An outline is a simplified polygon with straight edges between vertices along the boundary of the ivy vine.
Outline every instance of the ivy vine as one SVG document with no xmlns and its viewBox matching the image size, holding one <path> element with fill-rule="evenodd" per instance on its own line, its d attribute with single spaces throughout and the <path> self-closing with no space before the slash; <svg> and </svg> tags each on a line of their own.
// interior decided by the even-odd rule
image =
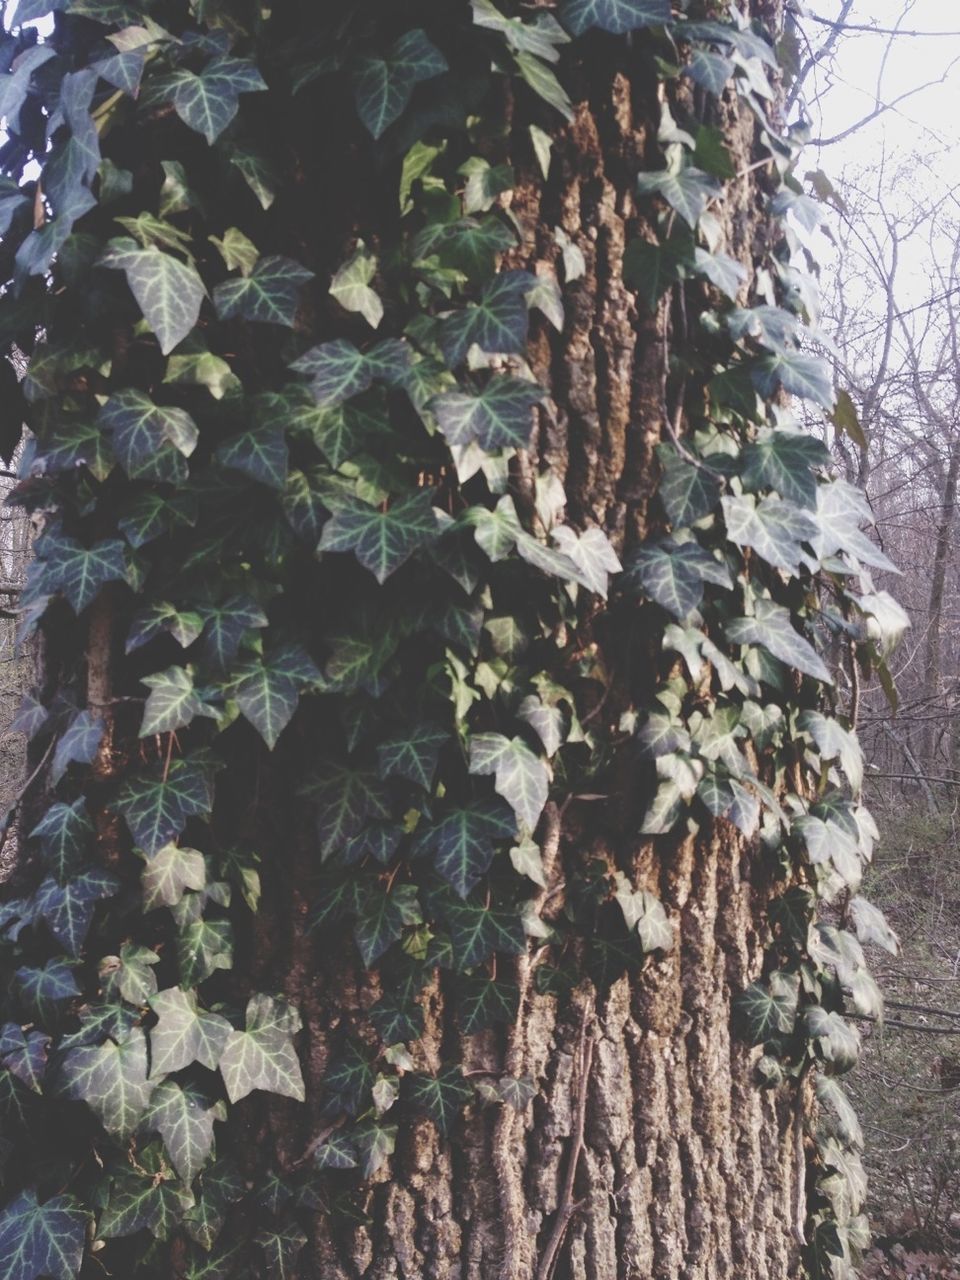
<svg viewBox="0 0 960 1280">
<path fill-rule="evenodd" d="M 87 1250 L 146 1275 L 177 1239 L 190 1280 L 229 1274 L 247 1237 L 222 1227 L 241 1216 L 267 1274 L 284 1274 L 306 1241 L 301 1214 L 319 1204 L 346 1213 L 344 1191 L 389 1163 L 400 1124 L 422 1112 L 448 1133 L 478 1090 L 455 1063 L 418 1073 L 407 1048 L 424 1030 L 421 994 L 438 967 L 447 974 L 464 1035 L 514 1020 L 519 989 L 493 961 L 548 947 L 534 978 L 546 990 L 572 984 L 568 955 L 601 985 L 674 945 L 674 927 L 661 902 L 606 866 L 581 868 L 563 918 L 543 920 L 545 809 L 591 788 L 614 752 L 630 751 L 656 781 L 641 832 L 654 839 L 729 821 L 778 873 L 765 974 L 736 1001 L 741 1034 L 764 1048 L 758 1075 L 768 1085 L 815 1075 L 826 1115 L 808 1155 L 816 1172 L 803 1231 L 809 1274 L 844 1276 L 865 1238 L 859 1126 L 837 1078 L 855 1063 L 859 1038 L 842 1013 L 880 1014 L 861 944 L 898 945 L 880 913 L 857 893 L 878 832 L 861 800 L 862 754 L 830 678 L 838 656 L 891 684 L 885 662 L 906 618 L 869 575 L 892 568 L 864 530 L 871 517 L 862 494 L 832 474 L 828 449 L 793 421 L 787 395 L 835 411 L 832 377 L 819 357 L 809 238 L 823 216 L 794 173 L 803 138 L 775 116 L 776 45 L 733 9 L 655 0 L 563 0 L 556 11 L 495 3 L 398 5 L 387 21 L 362 4 L 263 6 L 248 0 L 18 0 L 3 33 L 0 340 L 25 373 L 4 413 L 7 453 L 29 423 L 14 500 L 42 522 L 22 606 L 22 635 L 43 631 L 54 680 L 25 701 L 16 721 L 49 783 L 46 808 L 22 829 L 25 857 L 0 910 L 3 971 L 0 1089 L 7 1202 L 0 1214 L 0 1273 L 73 1280 Z M 574 116 L 563 67 L 580 41 L 627 41 L 662 82 L 661 168 L 636 174 L 636 195 L 657 233 L 628 245 L 623 280 L 661 325 L 695 293 L 696 325 L 669 343 L 656 522 L 641 545 L 614 548 L 603 529 L 572 527 L 555 474 L 533 476 L 530 504 L 510 481 L 546 405 L 526 359 L 531 324 L 564 327 L 564 288 L 517 266 L 520 232 L 508 205 L 517 178 L 482 110 L 491 87 L 508 85 L 524 100 L 531 164 L 549 174 L 554 131 Z M 381 966 L 382 996 L 369 1012 L 380 1046 L 345 1039 L 324 1077 L 326 1127 L 301 1167 L 250 1188 L 232 1157 L 233 1106 L 257 1089 L 303 1100 L 296 1008 L 231 971 L 239 933 L 257 909 L 271 857 L 247 842 L 245 789 L 267 752 L 275 752 L 313 825 L 319 866 L 311 927 L 348 926 L 364 966 Z M 279 139 L 317 127 L 354 129 L 364 163 L 392 175 L 396 214 L 349 244 L 330 273 L 297 215 L 291 174 Z M 721 131 L 692 104 L 734 94 L 758 121 L 768 237 L 762 261 L 733 256 L 719 215 L 736 174 Z M 631 707 L 610 732 L 584 711 L 604 695 L 592 626 L 604 600 L 610 614 L 663 632 L 661 681 L 649 705 Z M 508 1075 L 478 1087 L 490 1105 L 526 1108 L 538 1082 Z M 75 657 L 120 629 L 122 658 L 105 683 Z M 556 256 L 568 288 L 584 272 L 583 248 L 559 230 Z M 122 1240 L 145 1229 L 153 1242 L 132 1269 Z"/>
</svg>

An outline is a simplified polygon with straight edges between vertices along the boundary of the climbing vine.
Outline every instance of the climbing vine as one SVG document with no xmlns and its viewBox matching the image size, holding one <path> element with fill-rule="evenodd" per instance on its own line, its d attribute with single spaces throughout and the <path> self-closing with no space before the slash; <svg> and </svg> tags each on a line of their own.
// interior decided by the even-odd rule
<svg viewBox="0 0 960 1280">
<path fill-rule="evenodd" d="M 423 991 L 441 970 L 465 1036 L 515 1022 L 523 994 L 514 971 L 543 991 L 568 989 L 586 973 L 600 988 L 673 948 L 676 927 L 659 899 L 601 860 L 568 875 L 563 913 L 544 913 L 557 853 L 551 831 L 565 805 L 600 795 L 612 761 L 626 759 L 649 800 L 640 835 L 665 842 L 726 822 L 768 863 L 773 881 L 766 973 L 737 999 L 739 1033 L 762 1048 L 757 1087 L 815 1078 L 824 1116 L 816 1135 L 797 1131 L 798 1158 L 812 1170 L 797 1226 L 811 1275 L 844 1276 L 865 1236 L 859 1127 L 837 1078 L 855 1063 L 859 1039 L 843 1012 L 881 1013 L 861 944 L 897 945 L 881 914 L 857 893 L 878 832 L 861 802 L 862 756 L 831 672 L 880 672 L 906 618 L 869 575 L 893 568 L 869 537 L 865 498 L 832 472 L 828 449 L 792 419 L 787 397 L 806 397 L 854 435 L 858 423 L 821 360 L 810 240 L 824 214 L 794 173 L 803 137 L 777 120 L 775 41 L 731 7 L 651 0 L 564 0 L 555 8 L 491 3 L 259 4 L 252 0 L 18 0 L 2 37 L 1 341 L 23 380 L 7 389 L 5 450 L 29 423 L 14 498 L 40 526 L 22 608 L 22 636 L 44 636 L 44 678 L 14 725 L 30 737 L 35 781 L 20 802 L 21 861 L 0 909 L 3 1013 L 0 1050 L 5 1208 L 0 1213 L 0 1273 L 71 1280 L 93 1255 L 116 1274 L 151 1275 L 171 1250 L 189 1278 L 227 1276 L 236 1262 L 284 1276 L 305 1244 L 304 1213 L 356 1214 L 351 1190 L 389 1166 L 400 1126 L 423 1114 L 448 1134 L 468 1102 L 525 1110 L 539 1086 L 527 1075 L 470 1080 L 456 1060 L 419 1072 L 408 1049 L 424 1031 Z M 531 332 L 564 330 L 566 297 L 584 270 L 584 246 L 558 228 L 548 270 L 532 270 L 512 204 L 519 127 L 529 172 L 548 179 L 556 135 L 576 117 L 564 74 L 578 51 L 625 44 L 659 84 L 658 162 L 634 177 L 639 217 L 622 275 L 663 345 L 657 499 L 642 532 L 568 523 L 559 475 L 531 461 L 533 433 L 548 431 L 552 403 L 529 364 Z M 324 1075 L 324 1128 L 308 1136 L 301 1162 L 251 1186 L 238 1157 L 237 1103 L 257 1091 L 303 1100 L 298 1010 L 249 970 L 248 941 L 280 854 L 250 839 L 252 805 L 291 805 L 310 832 L 316 867 L 309 925 L 321 941 L 338 929 L 381 980 L 368 1038 L 346 1036 Z M 724 218 L 728 192 L 741 180 L 710 104 L 724 99 L 757 121 L 763 242 L 736 252 Z M 604 635 L 663 636 L 652 692 L 615 690 Z M 324 132 L 345 130 L 354 173 L 323 172 Z M 366 183 L 371 172 L 394 193 L 386 212 Z"/>
</svg>

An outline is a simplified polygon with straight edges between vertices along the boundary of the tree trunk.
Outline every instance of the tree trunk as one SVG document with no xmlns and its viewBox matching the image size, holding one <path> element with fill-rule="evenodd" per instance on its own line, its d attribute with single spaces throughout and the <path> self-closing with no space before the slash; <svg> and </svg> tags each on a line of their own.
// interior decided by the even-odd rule
<svg viewBox="0 0 960 1280">
<path fill-rule="evenodd" d="M 596 1280 L 781 1280 L 797 1274 L 805 1215 L 804 1085 L 761 1091 L 753 1077 L 757 1057 L 731 1033 L 731 1000 L 761 972 L 766 937 L 760 924 L 772 887 L 761 857 L 725 822 L 682 841 L 638 837 L 646 796 L 637 792 L 634 765 L 620 768 L 609 793 L 550 808 L 541 842 L 552 875 L 536 909 L 548 923 L 563 911 L 566 875 L 595 858 L 659 897 L 677 929 L 678 944 L 668 955 L 600 990 L 588 979 L 566 994 L 541 994 L 534 978 L 550 949 L 516 962 L 522 1009 L 515 1027 L 462 1037 L 439 978 L 425 1000 L 427 1033 L 411 1048 L 417 1070 L 433 1071 L 452 1058 L 474 1079 L 530 1076 L 538 1095 L 520 1114 L 503 1104 L 469 1106 L 461 1124 L 445 1140 L 427 1119 L 400 1133 L 396 1154 L 362 1198 L 362 1224 L 317 1212 L 314 1239 L 300 1258 L 301 1275 L 332 1280 Z M 515 493 L 532 508 L 532 477 L 544 463 L 565 483 L 569 515 L 580 527 L 599 523 L 621 550 L 655 527 L 656 445 L 665 439 L 665 395 L 683 395 L 668 374 L 671 326 L 695 323 L 700 292 L 646 313 L 622 282 L 624 245 L 646 229 L 633 193 L 637 171 L 661 167 L 656 142 L 661 107 L 656 80 L 622 48 L 612 64 L 613 41 L 588 45 L 571 81 L 576 120 L 555 137 L 548 181 L 538 175 L 522 127 L 490 161 L 510 160 L 521 177 L 510 205 L 527 238 L 516 264 L 556 275 L 559 256 L 553 229 L 559 226 L 584 254 L 586 273 L 565 290 L 566 322 L 562 335 L 540 322 L 531 341 L 531 367 L 551 395 L 530 460 L 514 477 Z M 284 895 L 265 904 L 256 932 L 256 966 L 299 1004 L 306 1020 L 308 1125 L 297 1107 L 271 1102 L 268 1121 L 250 1109 L 251 1169 L 270 1132 L 286 1168 L 294 1167 L 325 1122 L 318 1103 L 332 1047 L 346 1029 L 375 1041 L 363 1014 L 379 993 L 378 982 L 351 960 L 349 935 L 308 939 L 304 925 L 313 855 L 302 831 Z M 621 696 L 656 682 L 660 638 L 644 615 L 638 635 L 596 628 Z M 756 215 L 754 172 L 739 182 L 725 212 L 729 251 L 749 265 L 767 231 Z M 738 171 L 760 158 L 754 117 L 730 98 L 715 108 Z M 616 694 L 593 712 L 615 727 L 621 710 Z"/>
</svg>

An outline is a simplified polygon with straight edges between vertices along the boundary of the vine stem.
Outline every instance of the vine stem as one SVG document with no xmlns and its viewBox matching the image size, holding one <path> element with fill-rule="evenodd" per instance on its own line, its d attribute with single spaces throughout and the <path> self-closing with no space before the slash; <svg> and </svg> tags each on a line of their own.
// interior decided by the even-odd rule
<svg viewBox="0 0 960 1280">
<path fill-rule="evenodd" d="M 573 1199 L 578 1167 L 583 1150 L 587 1099 L 595 1043 L 590 1020 L 590 1007 L 584 1006 L 578 1050 L 578 1077 L 575 1115 L 571 1146 L 561 1198 L 552 1232 L 540 1261 L 535 1280 L 552 1280 L 561 1247 L 571 1220 L 583 1202 Z"/>
</svg>

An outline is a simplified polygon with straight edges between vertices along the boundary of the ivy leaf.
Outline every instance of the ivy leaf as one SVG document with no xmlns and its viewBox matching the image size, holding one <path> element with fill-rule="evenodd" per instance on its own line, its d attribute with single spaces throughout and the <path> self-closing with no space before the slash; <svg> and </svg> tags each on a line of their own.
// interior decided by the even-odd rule
<svg viewBox="0 0 960 1280">
<path fill-rule="evenodd" d="M 228 1021 L 219 1015 L 200 1010 L 194 993 L 176 986 L 152 995 L 150 1004 L 158 1019 L 157 1023 L 150 1032 L 152 1076 L 158 1078 L 187 1067 L 196 1061 L 210 1070 L 215 1070 L 233 1029 Z"/>
<path fill-rule="evenodd" d="M 180 902 L 185 891 L 202 891 L 206 884 L 206 870 L 203 854 L 196 850 L 169 843 L 152 854 L 144 855 L 145 865 L 141 877 L 144 910 L 148 911 L 164 906 L 173 906 Z"/>
<path fill-rule="evenodd" d="M 108 539 L 87 549 L 71 538 L 58 535 L 44 537 L 42 547 L 45 581 L 52 590 L 60 591 L 78 615 L 91 604 L 105 584 L 112 581 L 126 581 L 127 567 L 124 544 L 117 539 Z"/>
<path fill-rule="evenodd" d="M 381 584 L 417 550 L 436 540 L 440 531 L 433 505 L 433 490 L 421 489 L 383 512 L 357 499 L 349 499 L 340 504 L 324 528 L 319 547 L 320 551 L 353 552 L 362 565 L 371 571 Z"/>
<path fill-rule="evenodd" d="M 331 764 L 305 786 L 304 791 L 317 804 L 317 819 L 321 855 L 325 858 L 357 834 L 369 819 L 389 819 L 391 815 L 383 785 L 374 773 L 354 770 L 340 765 Z"/>
<path fill-rule="evenodd" d="M 349 1135 L 335 1130 L 316 1150 L 313 1157 L 314 1167 L 319 1171 L 330 1169 L 351 1169 L 357 1166 L 358 1157 L 355 1143 Z"/>
<path fill-rule="evenodd" d="M 831 1064 L 839 1075 L 850 1070 L 857 1064 L 860 1051 L 860 1037 L 856 1030 L 838 1012 L 829 1012 L 819 1005 L 812 1005 L 805 1010 L 804 1019 L 807 1037 L 816 1044 L 824 1061 Z"/>
<path fill-rule="evenodd" d="M 473 283 L 479 283 L 488 279 L 494 274 L 497 256 L 515 245 L 517 236 L 496 215 L 480 219 L 464 218 L 451 223 L 430 224 L 419 233 L 414 243 L 414 251 L 421 260 L 436 255 L 441 266 L 461 272 Z"/>
<path fill-rule="evenodd" d="M 791 1032 L 795 1024 L 799 997 L 799 976 L 778 971 L 771 974 L 766 985 L 754 983 L 734 999 L 734 1013 L 750 1043 L 760 1044 Z"/>
<path fill-rule="evenodd" d="M 789 610 L 770 601 L 761 599 L 756 601 L 756 617 L 734 619 L 726 624 L 725 631 L 728 638 L 735 643 L 760 645 L 784 663 L 828 685 L 833 683 L 829 671 L 810 643 L 795 630 Z"/>
<path fill-rule="evenodd" d="M 226 1217 L 228 1207 L 242 1197 L 246 1189 L 239 1174 L 230 1161 L 218 1160 L 203 1170 L 195 1185 L 196 1198 L 193 1206 L 183 1216 L 183 1227 L 187 1234 L 204 1249 L 209 1251 L 217 1240 Z"/>
<path fill-rule="evenodd" d="M 607 599 L 610 576 L 622 571 L 622 565 L 607 536 L 600 528 L 591 527 L 579 534 L 569 525 L 561 525 L 551 531 L 551 536 L 557 548 L 571 563 L 575 571 L 572 577 L 582 585 L 602 598 Z M 523 555 L 523 544 L 519 548 Z"/>
<path fill-rule="evenodd" d="M 53 957 L 42 967 L 22 967 L 16 970 L 15 983 L 21 1000 L 34 1019 L 43 1025 L 55 1026 L 61 1005 L 80 995 L 72 964 L 62 957 Z"/>
<path fill-rule="evenodd" d="M 254 659 L 243 665 L 237 673 L 240 678 L 235 691 L 235 697 L 242 713 L 259 732 L 270 749 L 274 748 L 281 733 L 291 720 L 299 702 L 298 680 L 276 660 Z"/>
<path fill-rule="evenodd" d="M 446 1137 L 465 1105 L 473 1099 L 474 1092 L 464 1078 L 461 1067 L 452 1065 L 442 1069 L 436 1076 L 413 1072 L 404 1077 L 403 1085 L 405 1097 L 415 1109 L 425 1114 L 435 1123 L 440 1134 Z"/>
<path fill-rule="evenodd" d="M 281 1231 L 265 1230 L 258 1233 L 253 1241 L 263 1250 L 267 1277 L 276 1277 L 280 1280 L 293 1280 L 295 1273 L 295 1262 L 298 1255 L 307 1243 L 307 1236 L 300 1228 L 294 1225 Z"/>
<path fill-rule="evenodd" d="M 171 501 L 152 489 L 132 494 L 123 500 L 118 525 L 132 547 L 138 548 L 154 540 L 172 528 L 190 527 L 196 523 L 196 514 L 189 499 L 185 501 L 183 493 Z"/>
<path fill-rule="evenodd" d="M 838 758 L 855 796 L 860 791 L 863 781 L 863 753 L 855 733 L 844 729 L 837 720 L 812 710 L 807 710 L 801 713 L 797 723 L 800 731 L 811 735 L 823 762 Z"/>
<path fill-rule="evenodd" d="M 218 447 L 216 454 L 217 459 L 223 466 L 240 471 L 258 482 L 280 491 L 284 491 L 287 481 L 289 455 L 285 436 L 281 428 L 261 427 L 254 430 L 244 432 L 228 440 Z"/>
<path fill-rule="evenodd" d="M 79 957 L 91 923 L 96 903 L 105 898 L 113 896 L 119 887 L 119 882 L 115 876 L 105 870 L 91 869 L 61 885 L 53 876 L 43 881 L 33 898 L 33 907 L 38 916 L 44 919 L 51 933 L 71 956 Z"/>
<path fill-rule="evenodd" d="M 268 626 L 268 619 L 260 605 L 248 595 L 233 595 L 222 603 L 206 607 L 203 612 L 204 622 L 204 649 L 208 658 L 218 670 L 225 670 L 231 666 L 247 632 Z"/>
<path fill-rule="evenodd" d="M 301 287 L 313 278 L 313 273 L 292 259 L 276 255 L 260 257 L 250 274 L 223 282 L 214 289 L 213 300 L 219 317 L 223 320 L 239 318 L 258 323 L 271 323 L 290 327 L 294 327 Z"/>
<path fill-rule="evenodd" d="M 51 1038 L 36 1030 L 25 1033 L 17 1023 L 7 1023 L 0 1030 L 0 1063 L 33 1092 L 40 1094 L 47 1063 L 47 1054 Z"/>
<path fill-rule="evenodd" d="M 83 710 L 74 717 L 69 726 L 57 743 L 52 763 L 51 774 L 54 784 L 59 783 L 71 763 L 90 764 L 95 760 L 103 737 L 105 727 L 103 719 L 90 710 Z"/>
<path fill-rule="evenodd" d="M 795 352 L 781 352 L 759 361 L 751 370 L 752 382 L 763 397 L 770 398 L 781 388 L 789 394 L 813 401 L 829 412 L 833 410 L 836 400 L 830 368 L 826 362 L 818 357 L 805 356 Z"/>
<path fill-rule="evenodd" d="M 662 475 L 657 492 L 669 520 L 676 529 L 695 523 L 711 513 L 716 508 L 720 495 L 720 481 L 707 468 L 690 464 L 671 450 L 661 455 Z"/>
<path fill-rule="evenodd" d="M 361 314 L 374 329 L 378 328 L 384 316 L 384 305 L 371 285 L 377 271 L 377 257 L 368 251 L 364 242 L 360 239 L 353 254 L 338 270 L 333 277 L 329 293 L 347 311 Z"/>
<path fill-rule="evenodd" d="M 485 452 L 492 453 L 504 448 L 525 448 L 529 443 L 533 427 L 531 409 L 544 398 L 542 389 L 531 383 L 508 377 L 495 377 L 477 394 L 453 392 L 435 398 L 429 406 L 436 416 L 442 431 L 451 445 L 465 447 L 475 441 Z"/>
<path fill-rule="evenodd" d="M 443 321 L 440 334 L 440 344 L 451 367 L 463 362 L 472 346 L 476 345 L 486 354 L 525 355 L 529 320 L 526 296 L 534 280 L 529 273 L 521 271 L 505 271 L 498 274 L 485 287 L 478 302 L 453 313 Z"/>
<path fill-rule="evenodd" d="M 201 918 L 189 920 L 182 928 L 177 938 L 177 958 L 182 982 L 189 987 L 204 981 L 217 970 L 229 970 L 233 965 L 233 929 L 229 920 L 206 920 Z"/>
<path fill-rule="evenodd" d="M 464 983 L 457 1005 L 457 1015 L 463 1035 L 472 1035 L 500 1024 L 512 1024 L 516 1019 L 520 993 L 515 985 L 484 978 L 477 978 Z"/>
<path fill-rule="evenodd" d="M 163 354 L 168 355 L 190 332 L 198 321 L 201 305 L 206 293 L 203 283 L 195 268 L 160 250 L 154 245 L 142 249 L 131 238 L 119 238 L 110 242 L 100 261 L 101 266 L 125 271 L 128 284 L 147 323 L 156 336 Z"/>
<path fill-rule="evenodd" d="M 848 910 L 860 942 L 872 942 L 896 956 L 900 951 L 900 940 L 887 921 L 882 911 L 861 897 L 855 897 L 850 900 Z"/>
<path fill-rule="evenodd" d="M 580 35 L 592 26 L 619 35 L 644 27 L 670 24 L 672 16 L 669 0 L 565 0 L 560 14 L 565 24 L 574 35 Z"/>
<path fill-rule="evenodd" d="M 140 1029 L 135 1027 L 120 1045 L 109 1040 L 98 1046 L 85 1046 L 71 1050 L 62 1058 L 61 1075 L 67 1097 L 85 1102 L 97 1115 L 107 1132 L 119 1141 L 129 1139 L 134 1133 L 156 1085 L 148 1076 L 147 1035 Z"/>
<path fill-rule="evenodd" d="M 899 573 L 898 569 L 870 539 L 860 526 L 874 522 L 866 497 L 859 489 L 843 480 L 838 479 L 818 487 L 816 516 L 818 532 L 813 544 L 816 554 L 822 559 L 840 551 L 851 555 L 863 563 L 888 572 Z"/>
<path fill-rule="evenodd" d="M 130 654 L 163 633 L 171 634 L 181 647 L 188 647 L 198 638 L 203 628 L 203 620 L 198 613 L 191 611 L 180 612 L 172 605 L 165 601 L 153 601 L 136 614 L 131 624 L 126 643 L 126 652 Z"/>
<path fill-rule="evenodd" d="M 815 437 L 798 432 L 762 429 L 756 441 L 747 445 L 743 452 L 742 476 L 745 486 L 754 492 L 767 488 L 774 490 L 783 498 L 801 508 L 816 509 L 818 484 L 813 468 L 830 464 L 830 455 L 825 445 Z"/>
<path fill-rule="evenodd" d="M 363 1162 L 362 1172 L 364 1179 L 370 1179 L 381 1169 L 395 1150 L 398 1129 L 396 1125 L 382 1125 L 378 1121 L 368 1120 L 357 1127 L 352 1133 Z"/>
<path fill-rule="evenodd" d="M 455 810 L 417 836 L 412 853 L 416 856 L 432 855 L 437 870 L 461 897 L 465 896 L 490 867 L 497 845 L 516 836 L 516 821 L 510 808 L 499 799 L 477 801 L 466 807 Z"/>
<path fill-rule="evenodd" d="M 30 738 L 36 735 L 47 723 L 50 717 L 50 711 L 33 693 L 27 692 L 23 697 L 18 705 L 17 710 L 9 726 L 10 732 L 21 733 Z"/>
<path fill-rule="evenodd" d="M 373 382 L 373 372 L 365 356 L 350 341 L 339 339 L 313 348 L 291 364 L 290 368 L 308 375 L 317 403 L 324 406 L 335 406 L 353 398 L 369 388 Z"/>
<path fill-rule="evenodd" d="M 198 716 L 215 718 L 215 714 L 201 699 L 194 690 L 193 678 L 191 669 L 173 665 L 162 672 L 142 677 L 141 682 L 151 690 L 147 699 L 139 732 L 141 738 L 174 731 L 188 725 Z"/>
<path fill-rule="evenodd" d="M 431 789 L 441 748 L 450 740 L 448 732 L 432 724 L 424 723 L 405 732 L 385 739 L 377 746 L 380 777 L 400 776 L 427 791 Z"/>
<path fill-rule="evenodd" d="M 416 885 L 396 885 L 391 892 L 386 892 L 378 887 L 372 887 L 365 892 L 360 901 L 354 932 L 354 936 L 366 967 L 371 968 L 376 961 L 401 935 L 405 927 L 421 923 L 423 919 L 417 895 L 418 891 Z"/>
<path fill-rule="evenodd" d="M 98 1223 L 98 1236 L 107 1239 L 129 1236 L 146 1228 L 156 1239 L 167 1240 L 181 1220 L 184 1210 L 193 1204 L 193 1196 L 174 1180 L 156 1144 L 137 1154 L 138 1170 L 122 1169 L 111 1178 L 109 1198 Z"/>
<path fill-rule="evenodd" d="M 818 533 L 818 525 L 810 514 L 772 494 L 759 500 L 752 495 L 725 497 L 721 499 L 728 536 L 738 547 L 750 547 L 770 564 L 796 577 L 807 555 L 801 544 L 812 543 Z"/>
<path fill-rule="evenodd" d="M 357 108 L 361 119 L 375 139 L 379 139 L 388 127 L 398 119 L 408 105 L 415 85 L 443 73 L 447 68 L 446 60 L 421 29 L 414 29 L 407 32 L 393 45 L 386 58 L 364 58 L 359 61 L 354 79 Z"/>
<path fill-rule="evenodd" d="M 261 994 L 251 996 L 247 1005 L 245 1030 L 231 1032 L 220 1059 L 220 1069 L 228 1097 L 233 1104 L 258 1089 L 304 1101 L 305 1091 L 299 1062 L 291 1039 L 300 1026 L 299 1018 L 290 1006 Z"/>
<path fill-rule="evenodd" d="M 113 451 L 130 478 L 182 481 L 187 474 L 181 459 L 191 456 L 197 445 L 198 431 L 193 419 L 182 409 L 156 405 L 148 395 L 134 388 L 124 388 L 113 395 L 101 409 L 98 420 L 102 426 L 112 432 Z"/>
<path fill-rule="evenodd" d="M 40 1204 L 35 1190 L 30 1188 L 13 1197 L 0 1213 L 0 1273 L 14 1280 L 38 1280 L 42 1277 L 57 1280 L 73 1280 L 79 1274 L 90 1216 L 72 1195 L 58 1195 Z"/>
<path fill-rule="evenodd" d="M 557 110 L 570 122 L 573 118 L 573 107 L 568 95 L 554 71 L 540 58 L 524 50 L 519 50 L 514 55 L 516 66 L 522 78 L 541 99 Z"/>
<path fill-rule="evenodd" d="M 223 1102 L 216 1103 L 194 1086 L 184 1086 L 172 1081 L 163 1081 L 157 1087 L 141 1120 L 141 1129 L 159 1132 L 175 1171 L 188 1187 L 205 1164 L 212 1150 L 214 1137 L 213 1128 L 214 1121 L 227 1118 Z"/>
<path fill-rule="evenodd" d="M 709 202 L 722 192 L 721 184 L 710 175 L 692 166 L 676 172 L 668 170 L 639 174 L 637 180 L 638 189 L 641 194 L 656 194 L 661 196 L 679 215 L 692 230 L 696 231 L 699 221 Z"/>
<path fill-rule="evenodd" d="M 97 424 L 92 422 L 77 422 L 62 426 L 52 435 L 42 454 L 47 472 L 69 472 L 84 464 L 98 481 L 104 481 L 113 469 L 114 461 L 106 436 Z"/>
<path fill-rule="evenodd" d="M 527 950 L 527 940 L 521 916 L 517 911 L 493 909 L 465 901 L 452 901 L 444 906 L 444 917 L 450 931 L 451 948 L 455 965 L 460 970 L 472 969 L 481 964 L 492 954 L 521 955 Z"/>
<path fill-rule="evenodd" d="M 240 94 L 266 90 L 267 86 L 254 64 L 248 61 L 229 56 L 213 58 L 199 75 L 183 70 L 176 72 L 171 97 L 176 112 L 187 125 L 204 136 L 209 144 L 213 143 L 232 121 L 238 110 Z"/>
<path fill-rule="evenodd" d="M 622 911 L 627 929 L 638 933 L 644 954 L 657 950 L 667 952 L 673 949 L 676 940 L 674 930 L 662 904 L 656 896 L 645 890 L 635 890 L 629 880 L 622 873 L 618 873 L 616 900 Z"/>
<path fill-rule="evenodd" d="M 106 993 L 113 999 L 120 998 L 138 1006 L 144 1006 L 157 989 L 157 981 L 153 969 L 159 962 L 159 955 L 149 948 L 124 942 L 119 956 L 104 956 L 99 963 L 99 978 Z"/>
<path fill-rule="evenodd" d="M 717 97 L 721 96 L 728 81 L 734 71 L 734 64 L 731 59 L 717 53 L 695 47 L 691 52 L 690 61 L 683 70 L 698 84 Z"/>
<path fill-rule="evenodd" d="M 509 739 L 500 733 L 486 733 L 470 737 L 470 773 L 494 776 L 496 789 L 510 804 L 519 820 L 532 832 L 536 827 L 549 794 L 550 772 L 548 764 L 537 756 L 520 737 Z"/>
<path fill-rule="evenodd" d="M 211 781 L 208 769 L 194 759 L 180 758 L 172 761 L 165 775 L 161 769 L 137 775 L 124 783 L 114 803 L 125 819 L 135 842 L 146 854 L 154 854 L 179 835 L 190 817 L 207 815 L 212 807 Z"/>
<path fill-rule="evenodd" d="M 733 586 L 727 567 L 693 541 L 680 543 L 671 538 L 636 548 L 626 566 L 627 581 L 638 585 L 649 597 L 679 620 L 683 620 L 700 605 L 703 597 L 704 583 L 708 582 L 729 589 Z"/>
</svg>

